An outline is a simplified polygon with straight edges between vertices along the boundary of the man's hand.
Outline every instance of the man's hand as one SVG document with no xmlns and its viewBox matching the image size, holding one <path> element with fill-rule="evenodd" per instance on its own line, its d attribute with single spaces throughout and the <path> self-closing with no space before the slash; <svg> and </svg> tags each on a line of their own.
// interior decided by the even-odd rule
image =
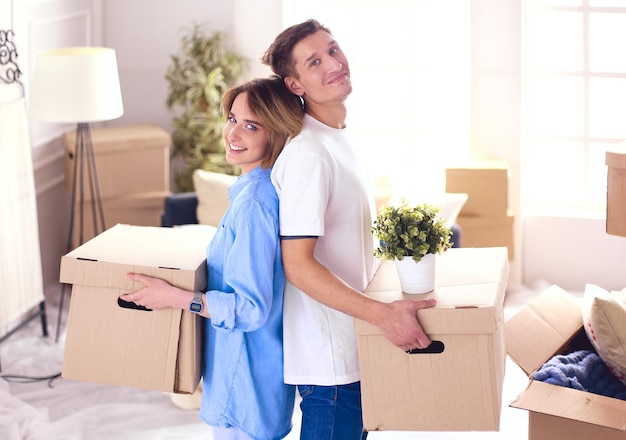
<svg viewBox="0 0 626 440">
<path fill-rule="evenodd" d="M 398 300 L 391 303 L 384 303 L 368 297 L 350 287 L 342 280 L 315 259 L 314 250 L 318 239 L 310 238 L 281 241 L 285 271 L 288 280 L 312 298 L 332 308 L 375 325 L 390 342 L 406 351 L 418 348 L 426 348 L 432 343 L 421 327 L 417 319 L 417 310 L 431 307 L 436 304 L 436 299 L 412 300 Z"/>
<path fill-rule="evenodd" d="M 416 349 L 422 349 L 427 347 L 431 344 L 431 340 L 425 333 L 417 319 L 417 311 L 423 309 L 433 307 L 436 303 L 436 299 L 426 299 L 422 300 L 398 300 L 391 303 L 385 304 L 387 309 L 382 318 L 377 324 L 382 333 L 391 343 L 405 351 Z"/>
</svg>

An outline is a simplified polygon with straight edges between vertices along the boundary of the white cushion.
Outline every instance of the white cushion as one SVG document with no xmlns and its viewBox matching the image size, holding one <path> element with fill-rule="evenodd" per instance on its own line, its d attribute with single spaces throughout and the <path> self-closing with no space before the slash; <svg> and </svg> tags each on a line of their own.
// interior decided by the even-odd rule
<svg viewBox="0 0 626 440">
<path fill-rule="evenodd" d="M 618 379 L 626 385 L 626 290 L 609 292 L 593 284 L 587 284 L 585 288 L 582 313 L 584 326 L 587 336 L 600 357 Z"/>
<path fill-rule="evenodd" d="M 229 205 L 228 192 L 228 187 L 238 178 L 236 176 L 196 169 L 193 173 L 193 178 L 194 188 L 198 198 L 197 215 L 198 223 L 206 225 L 217 226 L 222 218 Z"/>
</svg>

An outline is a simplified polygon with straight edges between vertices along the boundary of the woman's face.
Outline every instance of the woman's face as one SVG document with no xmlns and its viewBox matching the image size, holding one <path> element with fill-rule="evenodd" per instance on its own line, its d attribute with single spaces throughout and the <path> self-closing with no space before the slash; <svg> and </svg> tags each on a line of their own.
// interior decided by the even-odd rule
<svg viewBox="0 0 626 440">
<path fill-rule="evenodd" d="M 240 93 L 235 98 L 227 118 L 226 124 L 223 129 L 223 138 L 226 151 L 226 159 L 229 164 L 240 166 L 242 173 L 244 174 L 260 165 L 269 153 L 268 133 L 266 129 L 253 112 L 249 109 L 247 93 Z"/>
</svg>

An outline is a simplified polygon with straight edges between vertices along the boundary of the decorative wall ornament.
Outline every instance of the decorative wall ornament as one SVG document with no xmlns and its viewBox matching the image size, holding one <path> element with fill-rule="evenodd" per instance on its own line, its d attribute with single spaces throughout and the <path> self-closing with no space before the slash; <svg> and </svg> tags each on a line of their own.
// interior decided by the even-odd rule
<svg viewBox="0 0 626 440">
<path fill-rule="evenodd" d="M 18 54 L 13 40 L 14 36 L 14 32 L 10 29 L 8 30 L 0 30 L 0 80 L 7 84 L 18 83 L 22 88 L 23 93 L 23 85 L 20 80 L 21 72 L 17 63 Z"/>
</svg>

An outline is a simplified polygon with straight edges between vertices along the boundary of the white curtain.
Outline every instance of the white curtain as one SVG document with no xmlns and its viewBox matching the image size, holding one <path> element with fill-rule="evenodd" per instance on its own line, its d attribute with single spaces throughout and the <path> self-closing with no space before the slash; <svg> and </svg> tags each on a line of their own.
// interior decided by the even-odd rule
<svg viewBox="0 0 626 440">
<path fill-rule="evenodd" d="M 17 84 L 0 84 L 0 336 L 5 334 L 23 318 L 24 314 L 40 303 L 44 298 L 36 198 L 31 152 L 28 131 L 25 100 L 21 95 L 21 87 Z"/>
</svg>

